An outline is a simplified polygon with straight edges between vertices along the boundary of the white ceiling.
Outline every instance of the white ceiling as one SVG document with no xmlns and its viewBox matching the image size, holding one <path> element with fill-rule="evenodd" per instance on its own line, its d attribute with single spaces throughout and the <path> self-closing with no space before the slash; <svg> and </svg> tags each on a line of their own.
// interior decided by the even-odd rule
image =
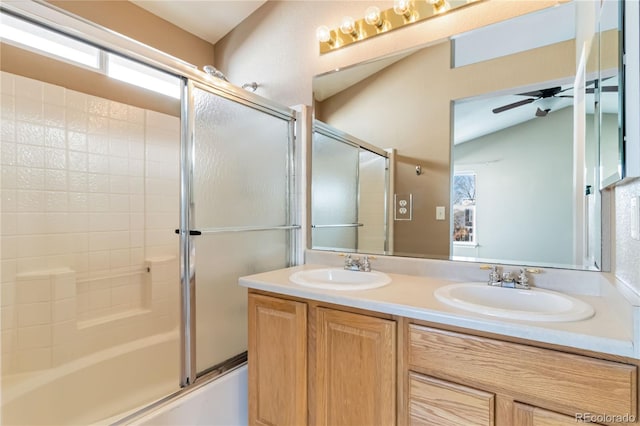
<svg viewBox="0 0 640 426">
<path fill-rule="evenodd" d="M 130 0 L 136 5 L 213 44 L 217 42 L 257 9 L 267 1 L 265 0 Z"/>
</svg>

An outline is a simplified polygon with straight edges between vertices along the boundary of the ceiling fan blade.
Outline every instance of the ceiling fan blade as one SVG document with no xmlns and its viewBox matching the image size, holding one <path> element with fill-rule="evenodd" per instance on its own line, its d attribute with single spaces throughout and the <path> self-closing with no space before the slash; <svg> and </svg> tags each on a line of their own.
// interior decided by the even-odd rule
<svg viewBox="0 0 640 426">
<path fill-rule="evenodd" d="M 537 99 L 531 98 L 519 101 L 499 107 L 492 110 L 493 113 L 499 113 L 515 108 L 534 102 Z"/>
<path fill-rule="evenodd" d="M 535 90 L 535 91 L 520 93 L 516 94 L 519 96 L 540 97 L 544 96 L 543 95 L 543 91 L 541 90 Z"/>
</svg>

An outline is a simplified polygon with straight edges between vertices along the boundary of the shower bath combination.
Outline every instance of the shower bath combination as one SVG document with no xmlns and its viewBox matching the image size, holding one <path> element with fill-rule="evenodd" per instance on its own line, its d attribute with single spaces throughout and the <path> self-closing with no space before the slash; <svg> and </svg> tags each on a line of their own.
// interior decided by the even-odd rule
<svg viewBox="0 0 640 426">
<path fill-rule="evenodd" d="M 223 80 L 230 83 L 226 76 L 218 69 L 211 65 L 206 65 L 202 68 L 204 72 L 212 76 Z M 249 91 L 255 92 L 259 85 L 255 82 L 246 83 L 242 84 L 241 88 Z"/>
<path fill-rule="evenodd" d="M 2 250 L 2 347 L 0 423 L 18 425 L 47 424 L 111 424 L 117 419 L 157 415 L 153 401 L 163 400 L 176 405 L 198 409 L 205 394 L 207 412 L 188 410 L 189 418 L 159 422 L 167 424 L 192 423 L 204 415 L 219 424 L 247 424 L 246 396 L 247 304 L 246 291 L 238 285 L 238 277 L 292 265 L 298 225 L 293 225 L 295 111 L 231 86 L 213 83 L 213 77 L 229 80 L 213 67 L 198 71 L 179 60 L 94 26 L 90 41 L 82 38 L 86 24 L 38 2 L 12 2 L 16 15 L 10 17 L 2 1 L 2 26 L 8 21 L 62 44 L 104 60 L 105 69 L 86 69 L 71 58 L 57 65 L 61 73 L 30 78 L 30 70 L 50 62 L 45 45 L 28 50 L 18 41 L 10 49 L 13 63 L 29 58 L 23 69 L 1 72 L 2 148 L 2 222 L 1 240 L 14 250 Z M 115 79 L 94 92 L 107 81 L 106 65 L 111 61 L 143 78 Z M 167 93 L 139 84 L 159 80 Z M 191 226 L 198 224 L 203 231 L 192 243 Z M 174 232 L 178 223 L 182 229 L 179 241 Z M 257 89 L 258 83 L 247 83 L 244 89 Z M 123 390 L 122 377 L 132 380 Z M 76 31 L 73 38 L 61 30 Z M 245 189 L 255 196 L 242 196 Z"/>
</svg>

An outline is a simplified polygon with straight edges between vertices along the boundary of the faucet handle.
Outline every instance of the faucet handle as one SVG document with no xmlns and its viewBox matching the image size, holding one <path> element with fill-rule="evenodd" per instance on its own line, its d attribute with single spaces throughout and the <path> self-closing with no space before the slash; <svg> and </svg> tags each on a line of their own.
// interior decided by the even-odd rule
<svg viewBox="0 0 640 426">
<path fill-rule="evenodd" d="M 497 265 L 483 265 L 479 268 L 484 269 L 489 269 L 490 271 L 488 283 L 490 285 L 497 285 L 501 283 L 501 278 L 498 267 Z"/>
<path fill-rule="evenodd" d="M 370 260 L 369 256 L 365 255 L 362 259 L 360 263 L 360 270 L 365 272 L 369 272 L 371 271 Z"/>
<path fill-rule="evenodd" d="M 520 288 L 528 289 L 530 287 L 529 284 L 529 280 L 527 275 L 527 271 L 528 272 L 526 268 L 520 268 L 520 274 L 518 277 L 517 281 L 519 285 Z"/>
</svg>

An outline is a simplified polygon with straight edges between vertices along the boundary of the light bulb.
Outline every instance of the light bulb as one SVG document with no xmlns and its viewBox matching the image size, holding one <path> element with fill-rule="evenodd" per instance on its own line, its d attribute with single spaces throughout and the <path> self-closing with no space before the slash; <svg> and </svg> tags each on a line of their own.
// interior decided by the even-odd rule
<svg viewBox="0 0 640 426">
<path fill-rule="evenodd" d="M 378 27 L 381 27 L 383 22 L 382 22 L 380 10 L 377 6 L 369 6 L 365 11 L 364 19 L 367 24 Z"/>
<path fill-rule="evenodd" d="M 411 11 L 411 1 L 409 0 L 395 0 L 393 9 L 396 14 L 401 15 L 407 16 L 410 15 Z"/>
<path fill-rule="evenodd" d="M 344 34 L 346 35 L 357 36 L 357 33 L 355 29 L 355 22 L 353 18 L 349 16 L 344 16 L 340 25 L 340 31 Z"/>
<path fill-rule="evenodd" d="M 316 37 L 319 42 L 331 43 L 332 39 L 331 34 L 331 30 L 326 26 L 323 25 L 316 28 Z"/>
</svg>

